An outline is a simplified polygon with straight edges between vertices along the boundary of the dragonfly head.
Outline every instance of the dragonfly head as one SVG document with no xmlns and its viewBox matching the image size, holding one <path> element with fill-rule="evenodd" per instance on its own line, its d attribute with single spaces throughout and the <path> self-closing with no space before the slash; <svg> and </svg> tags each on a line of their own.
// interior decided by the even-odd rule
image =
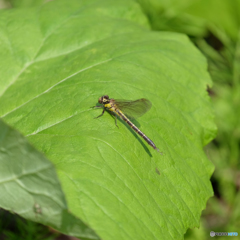
<svg viewBox="0 0 240 240">
<path fill-rule="evenodd" d="M 105 104 L 109 102 L 109 96 L 107 95 L 105 95 L 103 96 L 98 99 L 98 103 L 101 104 Z"/>
</svg>

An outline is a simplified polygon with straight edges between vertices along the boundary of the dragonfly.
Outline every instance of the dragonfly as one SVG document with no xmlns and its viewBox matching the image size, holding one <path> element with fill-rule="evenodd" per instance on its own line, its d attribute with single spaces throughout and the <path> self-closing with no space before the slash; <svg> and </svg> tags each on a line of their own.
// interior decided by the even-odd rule
<svg viewBox="0 0 240 240">
<path fill-rule="evenodd" d="M 159 152 L 159 150 L 150 138 L 149 138 L 138 128 L 130 121 L 130 119 L 132 120 L 142 116 L 144 114 L 148 111 L 149 111 L 152 105 L 150 101 L 144 98 L 133 101 L 131 100 L 115 99 L 111 98 L 111 100 L 108 95 L 104 95 L 98 99 L 98 103 L 102 105 L 100 106 L 95 106 L 92 108 L 103 108 L 102 114 L 94 118 L 98 118 L 104 115 L 105 110 L 109 111 L 111 114 L 115 115 L 115 123 L 118 128 L 119 128 L 117 124 L 117 116 L 118 116 L 124 121 L 140 136 L 148 143 L 151 147 Z"/>
</svg>

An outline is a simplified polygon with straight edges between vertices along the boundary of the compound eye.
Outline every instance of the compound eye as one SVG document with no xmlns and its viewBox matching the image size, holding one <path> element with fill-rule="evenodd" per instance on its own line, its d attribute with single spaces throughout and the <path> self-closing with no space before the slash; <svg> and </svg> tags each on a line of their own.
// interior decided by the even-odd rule
<svg viewBox="0 0 240 240">
<path fill-rule="evenodd" d="M 109 99 L 109 96 L 107 95 L 104 96 L 105 99 Z"/>
<path fill-rule="evenodd" d="M 101 104 L 103 103 L 103 97 L 101 97 L 98 99 L 98 103 Z"/>
</svg>

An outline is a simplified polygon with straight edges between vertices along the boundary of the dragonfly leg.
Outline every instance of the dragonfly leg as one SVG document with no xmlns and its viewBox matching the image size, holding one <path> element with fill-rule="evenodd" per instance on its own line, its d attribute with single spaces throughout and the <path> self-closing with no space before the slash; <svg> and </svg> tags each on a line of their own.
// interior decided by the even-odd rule
<svg viewBox="0 0 240 240">
<path fill-rule="evenodd" d="M 119 128 L 117 124 L 117 115 L 115 113 L 111 112 L 111 114 L 115 116 L 115 125 Z"/>
<path fill-rule="evenodd" d="M 115 113 L 115 125 L 119 128 L 117 124 L 117 115 Z"/>
<path fill-rule="evenodd" d="M 102 114 L 101 114 L 97 117 L 95 117 L 95 119 L 100 117 L 104 114 L 105 110 L 105 109 L 104 107 Z"/>
</svg>

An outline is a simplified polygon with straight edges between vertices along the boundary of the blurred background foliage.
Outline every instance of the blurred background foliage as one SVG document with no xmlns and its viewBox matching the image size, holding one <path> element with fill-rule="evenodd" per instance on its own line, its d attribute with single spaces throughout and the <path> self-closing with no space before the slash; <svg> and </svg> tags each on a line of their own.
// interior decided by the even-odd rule
<svg viewBox="0 0 240 240">
<path fill-rule="evenodd" d="M 214 164 L 216 168 L 211 180 L 212 180 L 215 195 L 208 201 L 206 209 L 203 212 L 199 229 L 189 229 L 185 235 L 185 240 L 196 239 L 210 239 L 210 231 L 221 232 L 240 232 L 240 166 L 239 162 L 240 156 L 240 120 L 239 122 L 240 113 L 239 109 L 240 101 L 240 0 L 135 0 L 142 8 L 143 12 L 147 15 L 150 25 L 154 31 L 171 31 L 187 34 L 192 41 L 201 52 L 208 58 L 209 70 L 214 83 L 213 87 L 208 90 L 213 102 L 213 106 L 216 116 L 216 121 L 218 128 L 218 134 L 215 140 L 207 146 L 205 148 L 207 156 Z M 18 7 L 19 1 L 13 0 L 0 0 L 0 8 L 5 8 Z M 31 6 L 43 3 L 43 0 L 34 1 L 30 0 L 23 1 L 25 6 Z M 40 230 L 37 226 L 27 224 L 29 229 L 35 229 Z M 22 222 L 18 219 L 16 224 L 22 226 Z M 16 239 L 9 236 L 7 239 Z M 221 237 L 222 240 L 228 237 Z"/>
</svg>

